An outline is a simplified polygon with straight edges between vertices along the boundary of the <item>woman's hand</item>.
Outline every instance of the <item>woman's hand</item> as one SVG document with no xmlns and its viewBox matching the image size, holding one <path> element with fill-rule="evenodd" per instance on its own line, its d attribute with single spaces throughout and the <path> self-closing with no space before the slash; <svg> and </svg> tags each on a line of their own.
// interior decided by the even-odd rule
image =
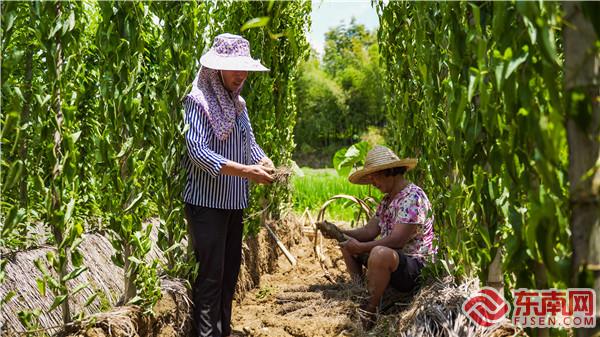
<svg viewBox="0 0 600 337">
<path fill-rule="evenodd" d="M 357 255 L 363 253 L 363 250 L 362 243 L 355 239 L 351 237 L 346 241 L 341 243 L 340 244 L 341 247 L 346 249 L 349 253 L 353 255 Z"/>
<path fill-rule="evenodd" d="M 247 165 L 245 169 L 245 177 L 255 183 L 262 184 L 270 184 L 273 180 L 272 174 L 274 170 L 273 169 L 259 164 L 260 165 Z"/>
</svg>

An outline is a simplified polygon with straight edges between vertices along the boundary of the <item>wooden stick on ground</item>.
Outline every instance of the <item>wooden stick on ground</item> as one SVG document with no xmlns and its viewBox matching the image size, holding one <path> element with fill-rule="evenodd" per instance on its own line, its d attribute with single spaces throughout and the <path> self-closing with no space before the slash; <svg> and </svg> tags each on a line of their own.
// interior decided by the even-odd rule
<svg viewBox="0 0 600 337">
<path fill-rule="evenodd" d="M 296 259 L 289 251 L 284 245 L 271 228 L 265 223 L 262 224 L 266 227 L 266 228 L 271 236 L 276 242 L 278 246 L 282 251 L 291 264 L 294 266 L 298 263 Z"/>
</svg>

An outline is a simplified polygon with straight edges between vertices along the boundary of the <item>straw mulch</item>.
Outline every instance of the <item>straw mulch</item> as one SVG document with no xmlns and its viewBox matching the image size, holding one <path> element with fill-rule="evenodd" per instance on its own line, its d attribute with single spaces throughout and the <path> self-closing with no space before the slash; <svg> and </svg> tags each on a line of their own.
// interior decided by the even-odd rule
<svg viewBox="0 0 600 337">
<path fill-rule="evenodd" d="M 453 278 L 449 277 L 443 280 L 430 281 L 422 288 L 416 294 L 409 302 L 403 301 L 396 303 L 397 308 L 389 308 L 385 316 L 381 316 L 374 330 L 375 335 L 388 336 L 449 336 L 488 336 L 492 337 L 515 336 L 527 336 L 521 328 L 515 326 L 507 319 L 499 325 L 488 328 L 484 328 L 473 323 L 461 310 L 462 303 L 472 294 L 479 290 L 478 280 L 473 280 L 458 284 L 454 282 Z"/>
<path fill-rule="evenodd" d="M 83 241 L 79 248 L 84 256 L 84 264 L 88 269 L 68 284 L 71 290 L 81 284 L 89 285 L 69 299 L 71 315 L 83 314 L 83 321 L 68 327 L 62 334 L 84 335 L 94 337 L 106 335 L 119 336 L 154 336 L 160 330 L 162 336 L 189 335 L 185 318 L 189 316 L 189 302 L 183 281 L 161 280 L 163 297 L 153 309 L 155 316 L 154 321 L 140 313 L 138 308 L 131 306 L 116 307 L 123 292 L 123 270 L 111 261 L 114 250 L 109 240 L 99 233 L 84 235 Z M 49 313 L 54 297 L 48 290 L 45 297 L 39 293 L 36 280 L 42 278 L 41 272 L 35 267 L 34 262 L 39 259 L 48 271 L 52 270 L 46 262 L 45 256 L 55 248 L 47 246 L 41 246 L 32 250 L 8 253 L 3 252 L 3 258 L 7 260 L 5 281 L 0 285 L 0 299 L 11 291 L 17 294 L 1 307 L 0 334 L 9 336 L 22 334 L 26 330 L 18 318 L 18 312 L 40 309 L 39 328 L 35 335 L 59 333 L 62 326 L 62 311 L 60 306 Z M 242 298 L 247 291 L 259 285 L 261 275 L 275 271 L 277 258 L 280 253 L 274 241 L 264 230 L 257 235 L 245 238 L 242 251 L 242 266 L 236 292 L 236 300 Z M 284 219 L 270 225 L 287 247 L 293 244 L 295 231 L 291 230 L 295 219 Z M 163 252 L 154 244 L 146 259 L 164 261 Z M 158 219 L 152 219 L 147 225 L 152 224 L 151 242 L 158 242 Z M 178 303 L 176 312 L 170 312 L 170 302 Z M 86 301 L 94 294 L 98 296 L 86 307 Z M 161 329 L 152 327 L 160 322 Z M 164 329 L 171 329 L 172 334 L 167 333 Z"/>
<path fill-rule="evenodd" d="M 26 330 L 18 318 L 18 312 L 36 309 L 42 310 L 39 319 L 40 327 L 47 333 L 57 332 L 62 325 L 62 310 L 60 306 L 51 312 L 48 311 L 52 304 L 54 297 L 48 289 L 44 297 L 39 292 L 36 280 L 42 278 L 42 274 L 36 267 L 34 262 L 39 259 L 48 271 L 53 271 L 46 260 L 46 255 L 55 251 L 53 247 L 47 246 L 41 246 L 34 249 L 4 254 L 3 257 L 8 261 L 5 268 L 6 278 L 0 286 L 0 299 L 11 291 L 17 293 L 14 297 L 2 306 L 2 330 L 7 333 L 18 333 Z M 115 306 L 123 291 L 123 270 L 112 262 L 111 257 L 114 251 L 110 241 L 104 236 L 97 233 L 83 235 L 84 239 L 79 248 L 84 258 L 84 264 L 88 269 L 76 278 L 68 283 L 69 289 L 74 289 L 81 284 L 88 284 L 88 286 L 75 295 L 69 298 L 71 314 L 76 315 L 82 313 L 87 316 Z M 159 247 L 153 246 L 147 257 L 148 260 L 158 259 L 164 261 Z M 152 241 L 156 243 L 158 231 L 158 221 L 154 219 L 145 225 L 152 225 Z M 85 306 L 86 301 L 94 294 L 98 295 L 89 305 Z M 70 265 L 68 271 L 72 270 Z"/>
<path fill-rule="evenodd" d="M 136 306 L 128 306 L 116 307 L 112 311 L 90 315 L 81 321 L 69 326 L 57 335 L 61 337 L 102 337 L 115 336 L 122 337 L 155 336 L 167 337 L 188 336 L 191 331 L 191 319 L 192 303 L 189 297 L 189 292 L 181 280 L 161 279 L 162 298 L 153 306 L 153 315 L 146 315 Z"/>
<path fill-rule="evenodd" d="M 402 293 L 389 288 L 384 295 L 375 327 L 369 331 L 365 331 L 360 322 L 361 312 L 358 307 L 368 299 L 367 284 L 351 282 L 347 273 L 341 253 L 334 240 L 325 240 L 322 253 L 329 256 L 331 266 L 326 270 L 317 262 L 312 240 L 307 236 L 301 237 L 300 242 L 289 249 L 297 258 L 298 264 L 293 267 L 285 257 L 279 257 L 277 272 L 261 277 L 262 285 L 250 291 L 234 309 L 233 321 L 235 330 L 239 335 L 249 337 L 278 337 L 301 336 L 305 337 L 328 336 L 352 337 L 381 336 L 420 336 L 431 337 L 444 336 L 469 337 L 490 336 L 494 337 L 524 335 L 522 331 L 514 326 L 508 321 L 492 329 L 485 329 L 477 326 L 462 314 L 461 306 L 465 300 L 479 289 L 478 280 L 458 283 L 451 278 L 439 280 L 430 280 L 420 289 L 414 293 Z"/>
</svg>

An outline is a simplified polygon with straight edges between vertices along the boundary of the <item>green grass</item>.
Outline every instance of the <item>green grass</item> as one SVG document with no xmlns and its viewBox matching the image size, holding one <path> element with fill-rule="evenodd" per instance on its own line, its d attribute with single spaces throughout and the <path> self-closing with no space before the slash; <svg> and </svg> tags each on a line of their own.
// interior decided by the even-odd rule
<svg viewBox="0 0 600 337">
<path fill-rule="evenodd" d="M 293 188 L 292 196 L 294 210 L 302 214 L 308 208 L 315 218 L 323 203 L 336 194 L 347 194 L 361 198 L 371 195 L 377 200 L 381 199 L 381 192 L 372 186 L 351 184 L 346 177 L 340 177 L 334 169 L 313 169 L 304 167 L 302 170 L 305 175 L 301 177 L 296 175 L 292 178 Z M 339 200 L 328 206 L 325 219 L 329 220 L 346 221 L 350 222 L 354 219 L 357 208 L 353 202 L 350 206 L 345 200 Z"/>
</svg>

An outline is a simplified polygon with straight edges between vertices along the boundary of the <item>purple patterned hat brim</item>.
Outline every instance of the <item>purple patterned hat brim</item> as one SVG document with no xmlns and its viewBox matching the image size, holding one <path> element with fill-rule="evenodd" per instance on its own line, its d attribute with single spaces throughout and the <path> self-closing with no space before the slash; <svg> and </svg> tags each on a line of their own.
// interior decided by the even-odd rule
<svg viewBox="0 0 600 337">
<path fill-rule="evenodd" d="M 200 58 L 200 62 L 202 66 L 213 69 L 220 70 L 245 71 L 255 71 L 259 72 L 266 71 L 270 70 L 263 65 L 262 65 L 259 60 L 255 60 L 248 56 L 224 56 L 218 54 L 212 50 L 210 50 Z"/>
</svg>

